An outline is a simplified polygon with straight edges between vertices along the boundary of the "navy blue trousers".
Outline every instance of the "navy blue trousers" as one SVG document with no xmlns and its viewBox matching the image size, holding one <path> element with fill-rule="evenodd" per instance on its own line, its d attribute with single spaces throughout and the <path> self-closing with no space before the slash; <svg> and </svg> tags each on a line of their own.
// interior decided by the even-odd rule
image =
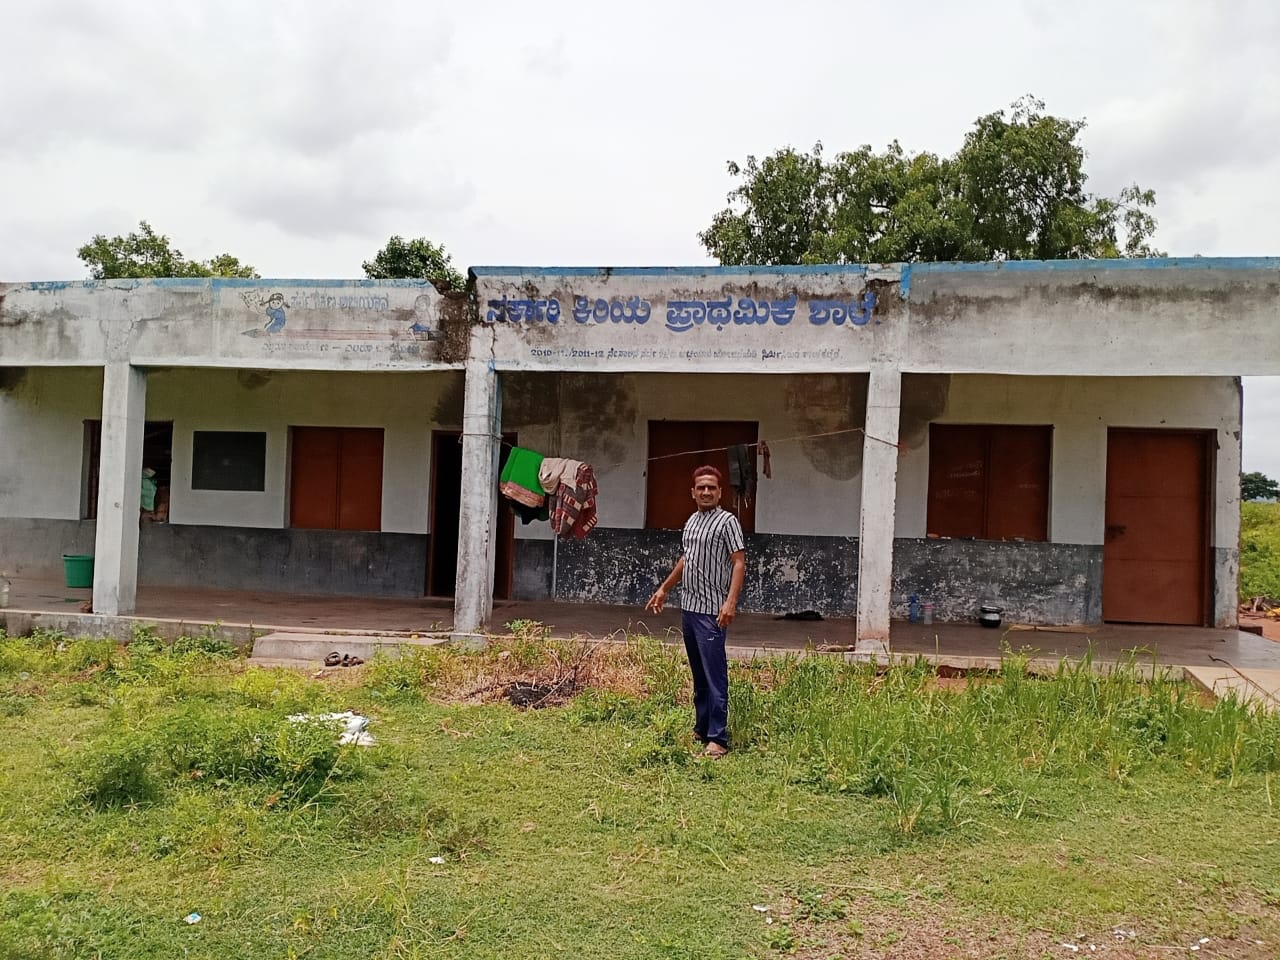
<svg viewBox="0 0 1280 960">
<path fill-rule="evenodd" d="M 699 738 L 728 747 L 728 668 L 726 650 L 726 631 L 718 625 L 716 616 L 685 611 L 682 614 L 682 627 L 686 651 L 693 679 L 695 716 L 694 731 Z"/>
</svg>

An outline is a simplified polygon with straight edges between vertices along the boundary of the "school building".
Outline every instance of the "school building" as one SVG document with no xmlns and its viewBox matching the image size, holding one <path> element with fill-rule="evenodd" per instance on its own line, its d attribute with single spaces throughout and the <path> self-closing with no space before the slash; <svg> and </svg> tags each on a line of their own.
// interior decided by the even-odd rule
<svg viewBox="0 0 1280 960">
<path fill-rule="evenodd" d="M 141 280 L 0 285 L 0 573 L 60 579 L 64 555 L 93 555 L 93 610 L 103 616 L 132 611 L 138 585 L 404 597 L 454 595 L 454 632 L 476 633 L 489 623 L 494 597 L 641 604 L 672 564 L 689 510 L 689 469 L 707 461 L 727 469 L 732 449 L 738 487 L 724 492 L 747 532 L 746 611 L 856 617 L 858 644 L 874 651 L 913 596 L 932 602 L 937 620 L 974 620 L 980 604 L 999 604 L 1007 620 L 1050 625 L 1108 622 L 1234 625 L 1238 567 L 1241 375 L 1280 375 L 1280 259 L 1191 259 L 867 266 L 628 268 L 473 267 L 469 292 L 445 295 L 418 281 Z M 499 470 L 514 446 L 591 464 L 598 484 L 598 524 L 584 539 L 554 537 L 546 521 L 522 522 L 498 493 Z"/>
</svg>

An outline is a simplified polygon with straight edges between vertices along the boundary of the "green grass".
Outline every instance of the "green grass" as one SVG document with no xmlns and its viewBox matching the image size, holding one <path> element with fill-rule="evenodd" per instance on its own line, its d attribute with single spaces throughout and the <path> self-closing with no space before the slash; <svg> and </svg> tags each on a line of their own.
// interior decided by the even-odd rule
<svg viewBox="0 0 1280 960">
<path fill-rule="evenodd" d="M 1244 502 L 1241 509 L 1241 544 L 1240 597 L 1242 601 L 1250 601 L 1256 597 L 1268 598 L 1274 603 L 1280 603 L 1280 503 Z"/>
<path fill-rule="evenodd" d="M 886 955 L 925 941 L 941 955 L 1061 956 L 1060 941 L 1084 933 L 1102 944 L 1116 927 L 1135 930 L 1140 943 L 1184 946 L 1199 937 L 1232 938 L 1233 956 L 1272 956 L 1280 935 L 1280 820 L 1272 800 L 1280 785 L 1280 721 L 1230 701 L 1206 704 L 1183 685 L 1128 665 L 1102 677 L 1083 664 L 1037 679 L 1011 654 L 999 675 L 944 687 L 924 663 L 881 671 L 826 658 L 760 662 L 735 668 L 732 689 L 733 754 L 718 763 L 692 757 L 684 666 L 677 653 L 650 642 L 586 652 L 524 630 L 513 642 L 475 655 L 435 648 L 326 681 L 251 667 L 207 638 L 168 647 L 143 634 L 131 648 L 52 635 L 0 639 L 0 708 L 12 732 L 0 761 L 0 957 L 697 957 Z M 514 676 L 544 680 L 572 672 L 593 686 L 563 705 L 532 712 L 486 701 Z M 353 709 L 374 718 L 375 748 L 337 747 L 331 729 L 287 721 L 291 713 Z"/>
</svg>

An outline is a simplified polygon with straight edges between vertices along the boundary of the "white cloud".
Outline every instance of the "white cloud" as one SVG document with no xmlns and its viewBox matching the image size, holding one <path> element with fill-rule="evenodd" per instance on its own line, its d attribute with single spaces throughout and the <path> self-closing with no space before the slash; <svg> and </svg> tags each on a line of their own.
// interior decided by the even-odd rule
<svg viewBox="0 0 1280 960">
<path fill-rule="evenodd" d="M 1244 428 L 1242 438 L 1242 469 L 1246 472 L 1259 471 L 1273 479 L 1280 480 L 1280 377 L 1244 377 Z"/>
<path fill-rule="evenodd" d="M 724 5 L 655 0 L 641 10 L 572 0 L 481 0 L 455 7 L 396 0 L 361 5 L 342 0 L 194 0 L 179 5 L 148 0 L 47 0 L 6 10 L 6 54 L 0 61 L 0 192 L 0 276 L 10 280 L 84 276 L 74 251 L 94 233 L 124 233 L 145 217 L 193 258 L 228 250 L 272 276 L 354 276 L 392 232 L 445 242 L 458 263 L 700 263 L 707 259 L 696 239 L 731 189 L 724 161 L 821 140 L 833 151 L 899 139 L 906 149 L 952 153 L 975 118 L 1034 92 L 1055 115 L 1086 118 L 1091 186 L 1108 193 L 1135 179 L 1158 192 L 1156 244 L 1174 253 L 1228 255 L 1280 253 L 1280 60 L 1280 8 L 1270 2 L 1125 4 L 1102 0 L 917 4 L 906 21 L 897 8 L 823 0 L 795 0 L 787 9 L 759 0 Z M 1280 422 L 1264 386 L 1246 388 L 1249 424 Z"/>
<path fill-rule="evenodd" d="M 475 188 L 447 167 L 434 162 L 421 141 L 407 137 L 365 139 L 344 149 L 340 154 L 323 157 L 296 157 L 265 151 L 261 163 L 252 169 L 225 169 L 219 173 L 213 189 L 230 211 L 248 220 L 273 223 L 287 233 L 316 237 L 346 234 L 377 233 L 390 223 L 418 220 L 430 222 L 465 209 L 475 196 Z"/>
</svg>

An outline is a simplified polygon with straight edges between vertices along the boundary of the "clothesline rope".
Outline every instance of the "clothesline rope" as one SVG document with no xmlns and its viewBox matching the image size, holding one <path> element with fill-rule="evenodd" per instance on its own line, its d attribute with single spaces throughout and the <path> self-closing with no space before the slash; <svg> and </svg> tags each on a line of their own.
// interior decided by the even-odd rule
<svg viewBox="0 0 1280 960">
<path fill-rule="evenodd" d="M 732 446 L 758 447 L 764 444 L 773 444 L 790 442 L 855 433 L 861 433 L 873 440 L 899 449 L 900 444 L 867 433 L 865 428 L 854 427 L 831 431 L 795 435 L 776 439 L 767 439 L 745 444 L 697 449 L 647 457 L 645 462 L 682 457 L 698 454 L 722 452 L 727 451 Z M 504 446 L 514 448 L 519 445 L 510 442 L 497 435 L 482 433 L 469 433 L 463 432 L 460 437 L 472 436 L 498 440 Z M 600 465 L 600 469 L 626 465 L 635 461 L 626 460 Z"/>
<path fill-rule="evenodd" d="M 750 448 L 760 446 L 764 444 L 774 444 L 853 433 L 862 433 L 871 439 L 897 448 L 899 444 L 866 433 L 865 428 L 846 428 L 840 430 L 798 435 L 773 439 L 768 439 L 739 445 Z M 680 457 L 695 454 L 727 451 L 733 445 L 686 451 L 648 457 L 649 461 Z M 616 465 L 622 465 L 630 461 L 624 461 Z"/>
</svg>

